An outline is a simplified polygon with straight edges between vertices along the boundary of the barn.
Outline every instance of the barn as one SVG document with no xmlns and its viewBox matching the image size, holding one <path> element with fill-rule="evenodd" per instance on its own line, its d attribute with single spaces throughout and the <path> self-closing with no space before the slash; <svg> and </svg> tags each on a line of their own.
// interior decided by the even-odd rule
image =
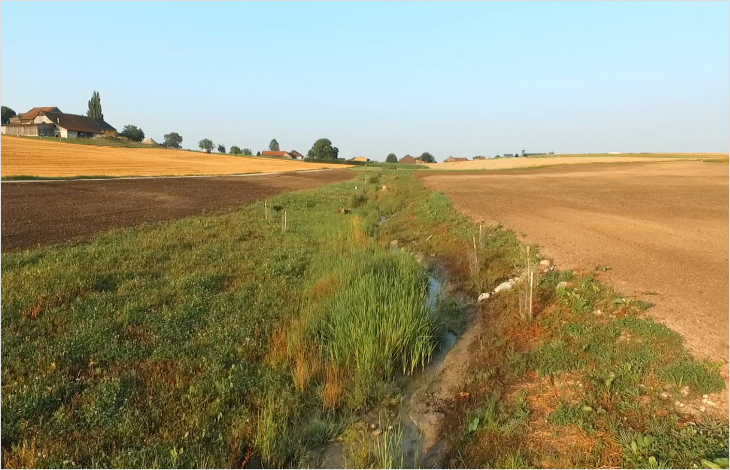
<svg viewBox="0 0 730 470">
<path fill-rule="evenodd" d="M 25 113 L 11 119 L 8 124 L 2 126 L 2 134 L 25 136 L 45 136 L 65 138 L 91 138 L 109 136 L 116 136 L 117 132 L 115 128 L 103 120 L 97 120 L 84 116 L 64 113 L 56 107 L 36 107 Z"/>
</svg>

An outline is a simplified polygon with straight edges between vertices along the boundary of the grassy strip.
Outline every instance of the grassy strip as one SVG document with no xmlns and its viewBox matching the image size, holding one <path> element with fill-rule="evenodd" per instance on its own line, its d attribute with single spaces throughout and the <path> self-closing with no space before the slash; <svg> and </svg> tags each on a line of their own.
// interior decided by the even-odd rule
<svg viewBox="0 0 730 470">
<path fill-rule="evenodd" d="M 97 146 L 133 148 L 146 148 L 150 149 L 157 148 L 166 148 L 159 144 L 144 144 L 140 142 L 135 142 L 113 137 L 83 138 L 66 138 L 43 136 L 19 136 L 11 135 L 11 137 L 15 137 L 34 140 L 75 144 Z"/>
<path fill-rule="evenodd" d="M 9 254 L 2 257 L 2 396 L 3 462 L 4 466 L 218 467 L 239 466 L 254 453 L 265 465 L 312 464 L 312 452 L 337 433 L 349 415 L 396 393 L 395 374 L 410 373 L 428 362 L 436 344 L 436 326 L 425 305 L 427 279 L 423 269 L 411 256 L 379 244 L 371 237 L 378 221 L 376 184 L 360 181 L 281 196 L 259 204 L 222 216 L 183 219 L 177 222 L 124 230 L 97 238 L 89 244 Z M 353 207 L 349 214 L 337 213 L 340 206 Z"/>
</svg>

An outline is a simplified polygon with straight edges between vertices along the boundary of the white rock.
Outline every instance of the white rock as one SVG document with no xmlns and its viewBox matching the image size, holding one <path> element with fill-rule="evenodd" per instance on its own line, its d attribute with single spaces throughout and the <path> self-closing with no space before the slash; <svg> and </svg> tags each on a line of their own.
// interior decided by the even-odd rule
<svg viewBox="0 0 730 470">
<path fill-rule="evenodd" d="M 550 260 L 546 259 L 544 259 L 540 261 L 540 265 L 541 269 L 545 270 L 549 270 L 552 264 Z"/>
<path fill-rule="evenodd" d="M 514 287 L 514 282 L 512 281 L 505 281 L 496 287 L 493 292 L 496 294 L 502 291 L 506 291 L 512 289 L 510 288 Z"/>
<path fill-rule="evenodd" d="M 708 394 L 703 394 L 703 398 L 706 399 L 708 399 Z"/>
<path fill-rule="evenodd" d="M 705 412 L 706 408 L 704 406 L 700 406 L 699 409 L 700 412 Z"/>
<path fill-rule="evenodd" d="M 478 298 L 477 302 L 488 299 L 490 298 L 490 293 L 482 293 Z"/>
<path fill-rule="evenodd" d="M 556 287 L 556 290 L 560 290 L 566 288 L 568 284 L 568 282 L 566 281 L 562 281 L 558 283 Z"/>
</svg>

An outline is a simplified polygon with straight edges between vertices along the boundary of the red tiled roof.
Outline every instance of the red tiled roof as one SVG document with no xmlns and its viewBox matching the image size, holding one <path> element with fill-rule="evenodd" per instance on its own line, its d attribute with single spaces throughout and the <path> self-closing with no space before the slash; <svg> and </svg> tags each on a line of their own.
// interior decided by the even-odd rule
<svg viewBox="0 0 730 470">
<path fill-rule="evenodd" d="M 406 156 L 400 159 L 398 163 L 405 164 L 416 164 L 420 163 L 417 159 L 409 155 L 406 155 Z"/>
<path fill-rule="evenodd" d="M 34 107 L 29 111 L 19 116 L 21 120 L 25 121 L 26 120 L 33 120 L 36 116 L 42 112 L 47 112 L 62 113 L 57 107 Z"/>
</svg>

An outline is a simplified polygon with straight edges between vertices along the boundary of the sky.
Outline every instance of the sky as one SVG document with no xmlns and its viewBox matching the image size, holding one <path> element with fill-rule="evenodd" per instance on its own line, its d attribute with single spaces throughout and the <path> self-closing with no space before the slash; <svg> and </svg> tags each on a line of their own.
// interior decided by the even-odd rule
<svg viewBox="0 0 730 470">
<path fill-rule="evenodd" d="M 197 148 L 197 141 L 207 137 L 217 144 L 264 151 L 275 137 L 283 150 L 308 151 L 317 138 L 328 137 L 344 157 L 365 156 L 382 161 L 389 153 L 419 155 L 427 150 L 440 161 L 450 156 L 474 157 L 519 152 L 591 153 L 606 152 L 728 152 L 730 148 L 730 2 L 89 2 L 2 2 L 0 13 L 0 102 L 20 113 L 36 106 L 56 106 L 66 113 L 85 114 L 93 91 L 99 91 L 105 119 L 119 130 L 131 123 L 159 142 L 170 131 L 183 135 L 183 148 Z"/>
</svg>

